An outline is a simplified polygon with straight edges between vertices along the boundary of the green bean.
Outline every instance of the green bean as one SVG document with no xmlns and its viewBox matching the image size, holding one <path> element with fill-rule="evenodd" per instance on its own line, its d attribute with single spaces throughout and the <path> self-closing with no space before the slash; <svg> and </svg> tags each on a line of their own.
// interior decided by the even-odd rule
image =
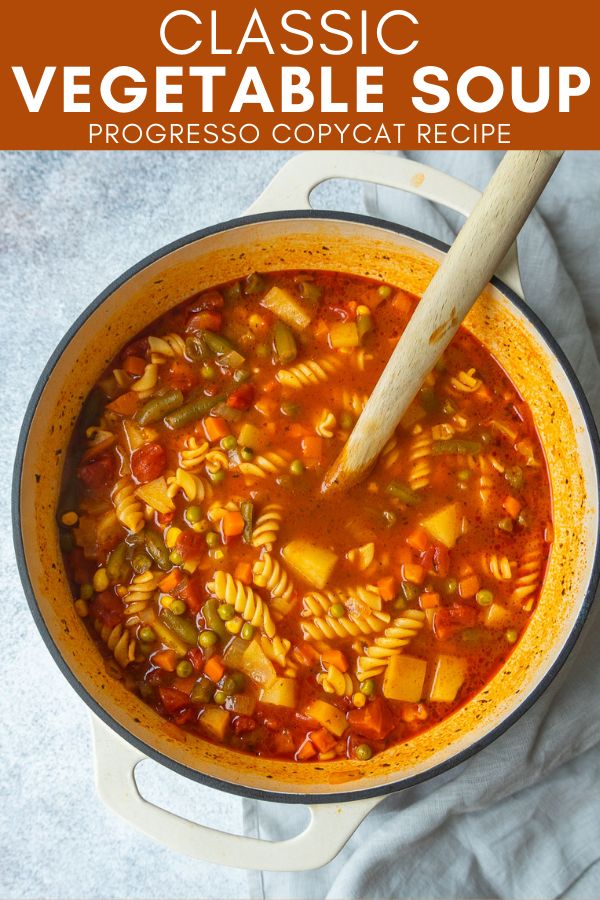
<svg viewBox="0 0 600 900">
<path fill-rule="evenodd" d="M 409 602 L 413 602 L 417 600 L 420 594 L 420 589 L 418 585 L 412 583 L 412 582 L 405 581 L 401 583 L 401 589 L 404 595 L 405 599 Z"/>
<path fill-rule="evenodd" d="M 240 504 L 240 510 L 244 523 L 244 528 L 242 533 L 243 539 L 246 543 L 250 543 L 251 541 L 253 530 L 253 515 L 254 509 L 252 501 L 242 501 Z"/>
<path fill-rule="evenodd" d="M 196 646 L 198 638 L 198 631 L 195 625 L 188 619 L 176 615 L 168 609 L 163 609 L 159 615 L 159 618 L 163 624 L 179 638 L 187 644 L 192 646 Z"/>
<path fill-rule="evenodd" d="M 447 454 L 474 455 L 479 454 L 482 448 L 481 443 L 477 441 L 458 439 L 438 440 L 432 442 L 432 454 L 437 455 Z"/>
<path fill-rule="evenodd" d="M 232 676 L 226 676 L 222 683 L 222 690 L 228 695 L 232 695 L 238 693 L 240 689 L 239 689 L 238 685 L 235 680 Z"/>
<path fill-rule="evenodd" d="M 215 633 L 223 640 L 227 639 L 229 633 L 218 613 L 219 602 L 216 599 L 212 598 L 205 602 L 202 608 L 202 614 L 206 624 L 206 628 Z"/>
<path fill-rule="evenodd" d="M 262 275 L 256 272 L 255 272 L 248 275 L 244 281 L 243 286 L 244 295 L 251 295 L 263 292 L 266 288 L 266 282 Z"/>
<path fill-rule="evenodd" d="M 304 280 L 299 283 L 299 288 L 300 296 L 305 300 L 313 303 L 317 303 L 321 299 L 322 293 L 320 286 L 309 280 Z"/>
<path fill-rule="evenodd" d="M 223 367 L 234 370 L 234 380 L 240 381 L 238 373 L 247 371 L 240 368 L 246 359 L 236 350 L 232 350 L 226 353 L 218 355 L 218 364 Z M 247 377 L 250 377 L 250 373 L 247 373 Z"/>
<path fill-rule="evenodd" d="M 156 422 L 167 414 L 172 412 L 182 406 L 184 398 L 181 390 L 175 389 L 167 391 L 163 394 L 152 398 L 144 404 L 141 408 L 135 415 L 136 421 L 143 426 Z"/>
<path fill-rule="evenodd" d="M 252 377 L 252 373 L 248 369 L 242 368 L 236 368 L 233 374 L 233 381 L 239 384 L 245 383 Z"/>
<path fill-rule="evenodd" d="M 61 549 L 64 553 L 70 553 L 75 547 L 75 541 L 73 535 L 71 531 L 61 531 L 59 537 L 59 541 Z"/>
<path fill-rule="evenodd" d="M 200 418 L 211 410 L 216 404 L 225 401 L 225 395 L 220 395 L 209 397 L 202 395 L 191 401 L 165 417 L 165 422 L 171 429 L 177 429 L 185 426 Z"/>
<path fill-rule="evenodd" d="M 140 549 L 135 552 L 132 558 L 131 563 L 133 570 L 136 574 L 143 574 L 151 568 L 152 562 L 150 558 L 144 550 Z"/>
<path fill-rule="evenodd" d="M 277 320 L 274 326 L 273 334 L 274 346 L 276 354 L 280 363 L 286 365 L 293 361 L 297 355 L 297 345 L 293 334 L 290 328 L 281 320 Z"/>
<path fill-rule="evenodd" d="M 210 703 L 213 698 L 214 692 L 214 685 L 212 681 L 206 677 L 202 677 L 193 687 L 191 691 L 190 698 L 193 703 Z"/>
<path fill-rule="evenodd" d="M 209 349 L 217 356 L 224 356 L 233 353 L 239 353 L 231 342 L 221 334 L 207 330 L 202 332 L 201 332 L 203 340 Z"/>
<path fill-rule="evenodd" d="M 204 360 L 212 356 L 204 340 L 202 331 L 191 335 L 185 340 L 185 354 L 193 361 L 198 362 Z"/>
<path fill-rule="evenodd" d="M 127 565 L 126 557 L 127 545 L 123 540 L 110 554 L 107 561 L 106 568 L 109 579 L 111 583 L 115 583 L 121 580 L 121 576 L 124 574 L 124 570 Z"/>
<path fill-rule="evenodd" d="M 161 535 L 157 532 L 147 528 L 144 534 L 146 551 L 162 570 L 168 570 L 171 566 L 168 550 Z"/>
<path fill-rule="evenodd" d="M 233 302 L 239 300 L 241 297 L 241 287 L 239 281 L 236 281 L 222 289 L 222 292 L 225 300 L 229 302 Z"/>
<path fill-rule="evenodd" d="M 399 482 L 390 482 L 386 489 L 387 493 L 400 500 L 408 506 L 415 506 L 420 502 L 421 498 L 419 494 L 407 485 Z"/>
<path fill-rule="evenodd" d="M 428 412 L 436 411 L 439 407 L 439 400 L 433 388 L 429 387 L 425 387 L 421 389 L 419 396 L 421 405 Z"/>
</svg>

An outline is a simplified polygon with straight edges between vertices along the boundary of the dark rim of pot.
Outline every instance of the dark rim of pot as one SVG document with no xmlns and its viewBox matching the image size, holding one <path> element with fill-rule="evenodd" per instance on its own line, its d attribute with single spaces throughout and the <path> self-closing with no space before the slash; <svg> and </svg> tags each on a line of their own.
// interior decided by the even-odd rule
<svg viewBox="0 0 600 900">
<path fill-rule="evenodd" d="M 201 229 L 166 245 L 129 268 L 96 297 L 71 326 L 56 348 L 41 374 L 28 405 L 20 432 L 13 475 L 12 494 L 13 536 L 19 572 L 30 610 L 40 633 L 56 664 L 78 694 L 96 715 L 115 732 L 150 758 L 178 773 L 199 783 L 233 794 L 261 800 L 301 804 L 332 803 L 382 796 L 402 790 L 433 778 L 464 762 L 498 738 L 526 712 L 547 688 L 561 669 L 578 639 L 590 609 L 600 577 L 600 519 L 598 523 L 593 564 L 589 583 L 574 625 L 557 658 L 536 687 L 502 722 L 480 739 L 447 760 L 417 775 L 363 790 L 334 792 L 324 794 L 290 793 L 252 788 L 204 774 L 179 763 L 142 741 L 119 723 L 93 698 L 68 666 L 48 629 L 38 606 L 30 580 L 25 559 L 20 510 L 20 491 L 24 454 L 30 429 L 40 397 L 48 380 L 63 352 L 83 324 L 98 307 L 129 279 L 165 256 L 203 238 L 239 227 L 276 220 L 297 219 L 319 219 L 344 221 L 387 230 L 413 239 L 447 253 L 449 245 L 418 231 L 380 218 L 357 214 L 317 210 L 293 210 L 244 216 Z M 580 383 L 565 355 L 547 328 L 525 302 L 495 276 L 491 281 L 532 324 L 561 366 L 571 385 L 585 421 L 594 456 L 597 488 L 600 489 L 600 442 L 594 418 Z"/>
</svg>

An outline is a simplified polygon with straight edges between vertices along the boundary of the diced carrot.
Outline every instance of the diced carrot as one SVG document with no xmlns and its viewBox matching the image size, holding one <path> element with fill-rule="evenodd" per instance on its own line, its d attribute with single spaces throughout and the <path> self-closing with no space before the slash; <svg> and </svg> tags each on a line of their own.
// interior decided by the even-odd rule
<svg viewBox="0 0 600 900">
<path fill-rule="evenodd" d="M 475 596 L 480 587 L 480 582 L 478 576 L 474 574 L 472 574 L 460 580 L 458 587 L 460 598 L 469 598 Z"/>
<path fill-rule="evenodd" d="M 185 678 L 176 678 L 173 683 L 173 687 L 185 693 L 189 694 L 196 682 L 197 675 L 193 674 Z"/>
<path fill-rule="evenodd" d="M 440 596 L 438 593 L 425 591 L 421 594 L 419 598 L 419 604 L 422 610 L 428 609 L 435 608 L 440 606 Z"/>
<path fill-rule="evenodd" d="M 298 423 L 293 423 L 290 427 L 288 432 L 291 437 L 296 438 L 303 438 L 307 436 L 311 433 L 306 427 Z"/>
<path fill-rule="evenodd" d="M 344 654 L 338 649 L 328 647 L 322 651 L 320 655 L 323 662 L 329 665 L 333 665 L 342 672 L 348 672 L 348 663 Z"/>
<path fill-rule="evenodd" d="M 336 739 L 326 728 L 322 728 L 318 731 L 311 732 L 310 739 L 320 753 L 326 753 L 334 747 L 336 743 Z"/>
<path fill-rule="evenodd" d="M 146 362 L 143 358 L 131 355 L 125 358 L 122 367 L 128 374 L 139 376 L 143 374 L 145 370 Z"/>
<path fill-rule="evenodd" d="M 223 665 L 218 656 L 211 656 L 204 665 L 204 674 L 214 682 L 218 682 L 223 675 L 225 670 Z"/>
<path fill-rule="evenodd" d="M 486 386 L 482 384 L 477 392 L 477 397 L 486 401 L 491 401 L 492 396 L 489 390 Z"/>
<path fill-rule="evenodd" d="M 305 642 L 293 648 L 293 655 L 295 659 L 303 665 L 310 666 L 320 658 L 317 650 L 313 646 Z"/>
<path fill-rule="evenodd" d="M 203 419 L 203 423 L 204 431 L 208 440 L 212 442 L 217 441 L 230 434 L 230 430 L 227 422 L 223 417 L 213 416 L 208 416 Z"/>
<path fill-rule="evenodd" d="M 368 739 L 382 740 L 394 729 L 394 720 L 387 706 L 381 697 L 377 697 L 374 701 L 367 703 L 363 708 L 351 710 L 346 716 L 353 730 Z"/>
<path fill-rule="evenodd" d="M 139 398 L 137 393 L 133 391 L 128 391 L 106 405 L 106 409 L 121 415 L 129 417 L 135 413 L 138 407 Z"/>
<path fill-rule="evenodd" d="M 503 506 L 504 510 L 514 519 L 516 519 L 521 511 L 522 505 L 518 499 L 510 495 L 504 500 Z"/>
<path fill-rule="evenodd" d="M 310 435 L 303 438 L 301 443 L 303 454 L 306 460 L 320 461 L 322 457 L 323 443 L 323 438 L 315 435 Z"/>
<path fill-rule="evenodd" d="M 158 651 L 152 655 L 151 660 L 153 664 L 167 671 L 171 672 L 175 671 L 177 663 L 177 657 L 175 651 L 169 648 L 164 650 Z"/>
<path fill-rule="evenodd" d="M 245 526 L 244 520 L 241 514 L 238 510 L 228 510 L 221 520 L 221 528 L 224 539 L 241 535 Z"/>
<path fill-rule="evenodd" d="M 300 747 L 296 753 L 295 758 L 298 760 L 305 760 L 315 756 L 317 752 L 314 746 L 310 740 L 306 739 L 304 743 Z"/>
<path fill-rule="evenodd" d="M 174 567 L 159 583 L 160 590 L 166 593 L 170 593 L 179 583 L 183 577 L 181 571 Z"/>
<path fill-rule="evenodd" d="M 377 585 L 381 598 L 386 601 L 393 600 L 397 594 L 397 584 L 396 579 L 392 576 L 388 576 L 378 580 Z"/>
<path fill-rule="evenodd" d="M 318 319 L 313 327 L 313 334 L 317 339 L 321 339 L 327 336 L 329 332 L 326 324 L 322 319 Z"/>
<path fill-rule="evenodd" d="M 401 546 L 398 550 L 396 555 L 397 559 L 400 564 L 412 564 L 415 559 L 415 554 L 413 550 L 408 546 Z"/>
<path fill-rule="evenodd" d="M 252 565 L 248 562 L 239 561 L 234 572 L 234 577 L 246 585 L 252 585 Z"/>
<path fill-rule="evenodd" d="M 419 585 L 423 583 L 426 575 L 426 569 L 419 564 L 404 563 L 402 566 L 402 574 L 404 579 Z"/>
<path fill-rule="evenodd" d="M 432 545 L 425 529 L 420 526 L 417 526 L 406 539 L 406 543 L 411 547 L 420 552 L 425 551 Z"/>
</svg>

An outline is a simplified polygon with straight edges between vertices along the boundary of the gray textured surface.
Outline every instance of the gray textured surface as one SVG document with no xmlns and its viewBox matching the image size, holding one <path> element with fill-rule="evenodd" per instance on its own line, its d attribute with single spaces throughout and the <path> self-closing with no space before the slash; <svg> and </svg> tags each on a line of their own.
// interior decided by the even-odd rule
<svg viewBox="0 0 600 900">
<path fill-rule="evenodd" d="M 49 355 L 71 322 L 104 286 L 141 257 L 169 241 L 205 225 L 241 214 L 288 156 L 283 153 L 5 153 L 0 156 L 0 300 L 3 437 L 0 458 L 0 570 L 3 574 L 2 686 L 0 696 L 0 894 L 4 898 L 247 897 L 246 873 L 194 862 L 158 846 L 119 821 L 101 805 L 94 788 L 88 711 L 56 668 L 37 633 L 27 609 L 13 557 L 10 522 L 9 495 L 15 445 L 28 398 Z M 241 831 L 241 800 L 190 783 L 147 762 L 142 783 L 149 796 L 213 826 Z M 360 203 L 359 188 L 333 183 L 319 192 L 320 205 L 347 209 Z"/>
</svg>

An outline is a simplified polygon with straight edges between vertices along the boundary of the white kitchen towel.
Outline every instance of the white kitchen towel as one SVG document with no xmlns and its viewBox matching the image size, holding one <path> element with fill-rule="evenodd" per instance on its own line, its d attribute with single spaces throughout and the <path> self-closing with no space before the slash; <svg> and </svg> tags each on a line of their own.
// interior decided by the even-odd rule
<svg viewBox="0 0 600 900">
<path fill-rule="evenodd" d="M 251 873 L 251 895 L 263 898 L 581 898 L 600 897 L 600 689 L 599 616 L 593 613 L 570 661 L 544 695 L 505 735 L 454 771 L 387 799 L 371 813 L 339 856 L 324 868 L 303 873 Z M 525 298 L 560 343 L 581 380 L 598 422 L 600 411 L 600 152 L 574 152 L 566 154 L 518 241 Z M 368 189 L 366 199 L 369 212 L 451 242 L 461 223 L 460 216 L 415 197 L 388 189 Z M 502 157 L 498 152 L 438 152 L 407 153 L 413 159 L 438 167 L 482 189 Z M 300 808 L 245 800 L 246 833 L 274 840 L 300 831 L 305 818 Z"/>
</svg>

